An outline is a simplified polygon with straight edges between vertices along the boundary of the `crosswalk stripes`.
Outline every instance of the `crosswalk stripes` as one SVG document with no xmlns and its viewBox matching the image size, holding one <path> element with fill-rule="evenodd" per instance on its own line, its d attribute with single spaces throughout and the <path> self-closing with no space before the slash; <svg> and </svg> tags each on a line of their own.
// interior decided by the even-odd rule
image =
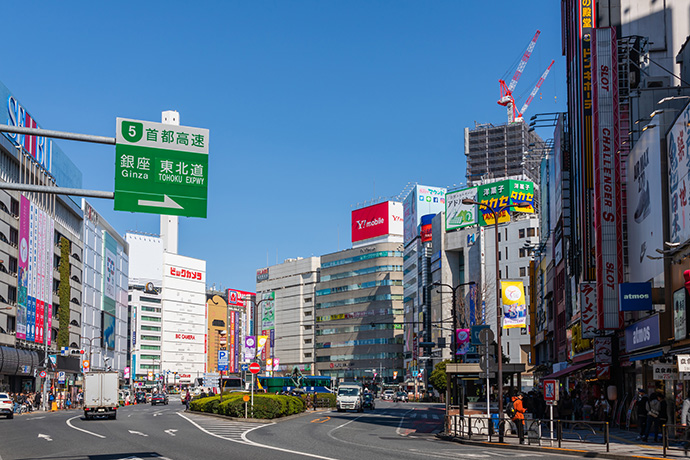
<svg viewBox="0 0 690 460">
<path fill-rule="evenodd" d="M 242 436 L 250 431 L 270 424 L 252 423 L 242 422 L 192 414 L 187 414 L 177 413 L 182 417 L 186 419 L 202 431 L 212 436 L 230 441 L 247 444 Z"/>
</svg>

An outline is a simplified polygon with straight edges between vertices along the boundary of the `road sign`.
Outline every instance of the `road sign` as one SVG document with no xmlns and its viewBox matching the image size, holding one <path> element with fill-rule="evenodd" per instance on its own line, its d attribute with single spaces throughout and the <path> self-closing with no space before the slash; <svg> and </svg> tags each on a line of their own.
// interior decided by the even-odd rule
<svg viewBox="0 0 690 460">
<path fill-rule="evenodd" d="M 253 374 L 257 374 L 260 372 L 261 368 L 261 366 L 257 363 L 251 363 L 249 366 L 249 371 Z"/>
<path fill-rule="evenodd" d="M 59 383 L 63 383 L 65 382 L 66 374 L 64 371 L 59 371 L 57 377 L 57 379 Z"/>
<path fill-rule="evenodd" d="M 249 369 L 249 365 L 245 363 L 244 363 L 240 365 L 240 368 L 242 372 L 247 372 Z"/>
<path fill-rule="evenodd" d="M 484 378 L 482 379 L 489 378 L 495 378 L 495 374 L 494 372 L 491 372 L 487 373 L 481 373 L 479 374 L 479 378 Z"/>
<path fill-rule="evenodd" d="M 478 335 L 479 335 L 479 339 L 481 344 L 487 345 L 494 341 L 494 334 L 492 330 L 488 328 L 485 328 L 480 331 Z"/>
<path fill-rule="evenodd" d="M 243 401 L 246 402 L 248 402 L 250 400 L 250 396 L 245 394 L 243 397 Z"/>
<path fill-rule="evenodd" d="M 229 358 L 228 351 L 226 350 L 219 350 L 218 353 L 218 370 L 221 371 L 226 371 L 228 370 L 229 362 Z"/>
<path fill-rule="evenodd" d="M 559 397 L 559 388 L 558 381 L 549 379 L 543 381 L 544 400 L 548 403 L 554 404 L 558 401 Z"/>
<path fill-rule="evenodd" d="M 89 360 L 84 360 L 82 363 L 82 368 L 83 372 L 88 372 L 90 367 L 90 363 Z"/>
<path fill-rule="evenodd" d="M 114 194 L 114 210 L 205 218 L 207 214 L 209 131 L 205 129 L 135 120 L 117 118 L 116 133 L 116 172 Z"/>
<path fill-rule="evenodd" d="M 39 375 L 41 378 L 45 378 L 47 374 L 46 371 L 41 371 L 39 374 Z"/>
</svg>

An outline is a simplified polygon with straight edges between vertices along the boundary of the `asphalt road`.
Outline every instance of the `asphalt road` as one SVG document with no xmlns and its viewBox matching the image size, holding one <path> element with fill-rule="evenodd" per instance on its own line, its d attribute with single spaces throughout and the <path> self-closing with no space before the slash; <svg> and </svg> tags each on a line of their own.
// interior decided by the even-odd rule
<svg viewBox="0 0 690 460">
<path fill-rule="evenodd" d="M 17 416 L 12 420 L 0 419 L 0 460 L 30 459 L 99 460 L 154 458 L 175 460 L 188 459 L 275 459 L 286 460 L 312 458 L 327 460 L 342 460 L 387 459 L 406 460 L 458 458 L 573 458 L 553 456 L 549 453 L 531 453 L 468 446 L 439 440 L 433 434 L 442 428 L 443 406 L 411 403 L 394 403 L 378 401 L 376 409 L 362 413 L 327 411 L 317 411 L 276 423 L 237 422 L 219 418 L 186 413 L 178 399 L 172 399 L 167 406 L 136 405 L 119 409 L 117 420 L 84 420 L 82 412 L 73 410 L 51 413 L 36 413 Z"/>
</svg>

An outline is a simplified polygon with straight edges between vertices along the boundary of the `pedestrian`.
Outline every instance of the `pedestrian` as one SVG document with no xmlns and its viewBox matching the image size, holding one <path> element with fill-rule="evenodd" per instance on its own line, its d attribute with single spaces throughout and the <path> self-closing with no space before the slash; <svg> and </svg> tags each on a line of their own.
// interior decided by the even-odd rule
<svg viewBox="0 0 690 460">
<path fill-rule="evenodd" d="M 644 389 L 640 388 L 638 391 L 638 395 L 637 399 L 636 404 L 637 423 L 639 428 L 639 434 L 635 440 L 640 440 L 644 438 L 646 432 L 648 415 L 647 412 L 647 407 L 649 399 Z"/>
<path fill-rule="evenodd" d="M 187 389 L 184 399 L 186 409 L 188 411 L 191 398 L 191 396 L 189 390 Z"/>
<path fill-rule="evenodd" d="M 523 393 L 518 393 L 517 395 L 512 397 L 512 400 L 514 411 L 515 412 L 512 419 L 516 426 L 518 434 L 520 444 L 525 444 L 524 439 L 524 414 L 526 410 L 523 405 Z"/>
<path fill-rule="evenodd" d="M 610 410 L 610 405 L 604 395 L 602 394 L 598 400 L 595 405 L 595 412 L 597 413 L 597 417 L 599 421 L 608 421 L 608 418 Z"/>
<path fill-rule="evenodd" d="M 684 441 L 683 445 L 686 456 L 688 451 L 690 448 L 690 442 L 688 439 L 688 426 L 690 423 L 690 396 L 687 396 L 683 402 L 680 419 L 680 424 L 684 427 Z"/>
<path fill-rule="evenodd" d="M 661 418 L 661 402 L 662 396 L 658 393 L 654 393 L 651 397 L 647 404 L 647 416 L 648 416 L 645 434 L 642 440 L 648 443 L 648 438 L 653 426 L 654 432 L 654 442 L 659 442 L 658 435 Z"/>
<path fill-rule="evenodd" d="M 70 408 L 71 410 L 71 406 L 72 400 L 71 402 L 71 397 L 68 393 L 65 398 L 65 408 L 69 410 Z"/>
</svg>

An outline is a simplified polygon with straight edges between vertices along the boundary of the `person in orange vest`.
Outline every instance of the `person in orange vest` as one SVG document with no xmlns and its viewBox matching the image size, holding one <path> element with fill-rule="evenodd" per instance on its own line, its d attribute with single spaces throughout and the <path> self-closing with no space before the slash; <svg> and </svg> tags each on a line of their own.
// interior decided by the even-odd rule
<svg viewBox="0 0 690 460">
<path fill-rule="evenodd" d="M 514 410 L 514 415 L 512 419 L 516 426 L 518 434 L 520 444 L 524 444 L 524 414 L 526 410 L 523 405 L 523 393 L 518 393 L 517 395 L 512 397 L 512 401 Z"/>
</svg>

